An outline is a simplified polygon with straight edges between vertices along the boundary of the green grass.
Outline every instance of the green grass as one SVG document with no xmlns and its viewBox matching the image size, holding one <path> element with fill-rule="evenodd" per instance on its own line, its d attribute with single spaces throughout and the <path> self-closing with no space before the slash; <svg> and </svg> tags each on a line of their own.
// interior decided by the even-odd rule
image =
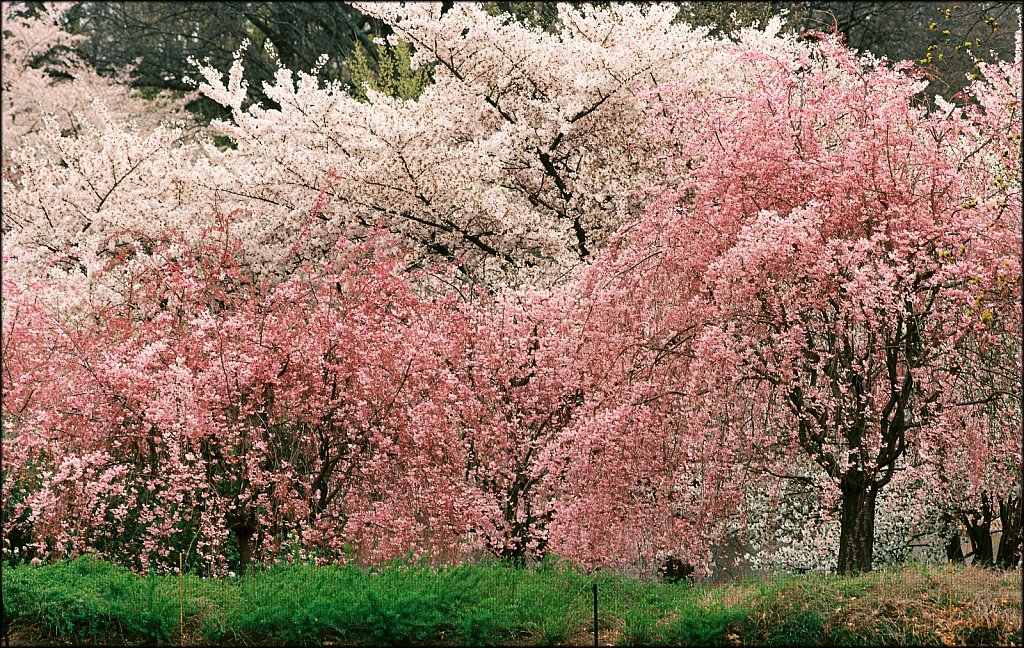
<svg viewBox="0 0 1024 648">
<path fill-rule="evenodd" d="M 1010 574 L 971 568 L 956 568 L 951 595 L 947 569 L 916 565 L 849 578 L 815 575 L 742 580 L 720 585 L 691 587 L 639 580 L 606 572 L 591 574 L 557 561 L 521 570 L 494 563 L 442 568 L 398 563 L 367 570 L 349 566 L 278 565 L 234 579 L 205 579 L 190 575 L 141 576 L 90 557 L 50 565 L 7 567 L 3 581 L 4 612 L 13 640 L 23 643 L 149 645 L 208 644 L 235 645 L 474 645 L 589 644 L 592 640 L 592 584 L 598 584 L 601 644 L 634 645 L 1021 645 L 1021 597 L 1019 572 Z"/>
</svg>

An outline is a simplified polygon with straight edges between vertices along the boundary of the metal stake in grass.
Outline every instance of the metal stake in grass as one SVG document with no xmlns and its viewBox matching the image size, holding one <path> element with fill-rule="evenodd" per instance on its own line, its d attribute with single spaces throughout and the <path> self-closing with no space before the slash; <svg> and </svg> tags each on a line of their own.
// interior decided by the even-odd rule
<svg viewBox="0 0 1024 648">
<path fill-rule="evenodd" d="M 179 551 L 179 645 L 183 645 L 183 641 L 184 637 L 183 632 L 183 556 L 181 551 Z"/>
<path fill-rule="evenodd" d="M 593 623 L 594 643 L 594 647 L 598 648 L 598 592 L 597 583 L 592 583 L 593 599 Z"/>
<path fill-rule="evenodd" d="M 953 593 L 953 564 L 952 559 L 948 559 L 949 571 L 949 600 L 948 598 L 949 616 L 950 620 L 952 623 L 953 605 L 952 601 Z"/>
</svg>

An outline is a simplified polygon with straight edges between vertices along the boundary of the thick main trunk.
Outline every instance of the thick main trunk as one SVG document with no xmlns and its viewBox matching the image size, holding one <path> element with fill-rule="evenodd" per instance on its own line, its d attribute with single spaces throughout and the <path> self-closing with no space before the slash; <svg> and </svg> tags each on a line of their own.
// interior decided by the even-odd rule
<svg viewBox="0 0 1024 648">
<path fill-rule="evenodd" d="M 1015 569 L 1019 563 L 1021 558 L 1018 552 L 1022 542 L 1022 502 L 1020 498 L 1013 498 L 1008 501 L 1000 501 L 1000 518 L 1002 525 L 1002 533 L 998 547 L 997 565 L 1007 569 Z"/>
<path fill-rule="evenodd" d="M 237 543 L 239 557 L 238 566 L 239 575 L 244 575 L 252 561 L 255 546 L 254 537 L 257 531 L 251 521 L 252 515 L 242 515 L 237 514 L 229 514 L 226 518 L 228 529 L 234 536 Z"/>
<path fill-rule="evenodd" d="M 948 537 L 946 543 L 946 551 L 947 559 L 953 562 L 962 563 L 966 560 L 962 549 L 961 540 L 958 533 Z"/>
<path fill-rule="evenodd" d="M 959 523 L 953 515 L 944 514 L 942 521 L 946 527 L 950 529 L 949 533 L 945 538 L 945 550 L 948 560 L 958 563 L 966 562 L 962 547 L 959 529 Z"/>
<path fill-rule="evenodd" d="M 236 536 L 238 544 L 239 556 L 239 575 L 245 575 L 249 565 L 252 560 L 253 549 L 252 534 L 238 533 Z"/>
<path fill-rule="evenodd" d="M 874 520 L 877 491 L 874 485 L 859 479 L 846 478 L 841 485 L 842 495 L 841 531 L 838 564 L 838 574 L 853 574 L 871 571 L 872 565 Z"/>
<path fill-rule="evenodd" d="M 994 554 L 991 533 L 991 521 L 988 517 L 976 516 L 972 514 L 967 514 L 962 517 L 972 549 L 971 554 L 973 558 L 972 565 L 991 566 L 994 562 Z"/>
</svg>

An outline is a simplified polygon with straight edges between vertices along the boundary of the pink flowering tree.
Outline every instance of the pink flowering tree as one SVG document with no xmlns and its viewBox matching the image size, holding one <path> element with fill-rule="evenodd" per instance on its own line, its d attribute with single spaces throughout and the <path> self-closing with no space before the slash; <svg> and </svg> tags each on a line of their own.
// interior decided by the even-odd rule
<svg viewBox="0 0 1024 648">
<path fill-rule="evenodd" d="M 995 317 L 990 298 L 978 299 L 974 314 L 984 322 L 984 339 L 965 347 L 965 352 L 956 360 L 959 365 L 956 379 L 950 386 L 951 397 L 959 406 L 945 411 L 941 420 L 930 430 L 913 456 L 917 471 L 926 485 L 921 494 L 951 540 L 948 555 L 953 560 L 973 559 L 974 563 L 1012 568 L 1019 564 L 1021 553 L 1021 492 L 1022 456 L 1020 385 L 1020 319 L 1011 317 Z M 960 549 L 959 530 L 965 530 L 971 550 L 965 555 Z M 993 545 L 992 532 L 1001 530 L 1000 543 Z M 960 443 L 950 443 L 951 438 L 960 438 Z"/>
<path fill-rule="evenodd" d="M 658 345 L 666 324 L 658 315 L 642 332 L 634 330 L 635 318 L 648 304 L 633 303 L 627 295 L 634 276 L 615 284 L 622 290 L 598 289 L 591 283 L 608 269 L 603 265 L 554 290 L 505 290 L 493 296 L 479 296 L 463 308 L 471 325 L 464 380 L 471 397 L 462 407 L 467 485 L 480 499 L 478 535 L 492 554 L 518 562 L 552 553 L 588 566 L 628 566 L 646 570 L 671 556 L 694 565 L 707 566 L 713 541 L 724 528 L 722 514 L 736 510 L 742 474 L 729 463 L 736 456 L 720 410 L 708 416 L 701 398 L 682 399 L 679 392 L 665 388 L 665 375 L 681 371 L 677 354 Z"/>
<path fill-rule="evenodd" d="M 47 5 L 35 18 L 12 2 L 4 5 L 3 334 L 4 513 L 13 542 L 37 559 L 93 551 L 141 569 L 172 564 L 179 550 L 205 569 L 223 572 L 231 550 L 241 567 L 283 555 L 377 561 L 411 552 L 455 560 L 480 547 L 516 561 L 552 552 L 591 566 L 629 563 L 649 567 L 670 556 L 705 570 L 719 546 L 799 482 L 815 494 L 792 515 L 822 515 L 798 529 L 804 538 L 835 519 L 839 572 L 868 571 L 875 556 L 876 510 L 893 511 L 886 530 L 932 518 L 966 524 L 977 555 L 1010 562 L 1019 551 L 1020 391 L 1021 287 L 1021 60 L 984 66 L 966 101 L 925 110 L 912 66 L 858 58 L 829 37 L 815 43 L 779 37 L 779 22 L 720 41 L 675 22 L 671 6 L 560 6 L 561 33 L 547 33 L 492 16 L 472 4 L 360 4 L 415 47 L 414 64 L 433 64 L 434 82 L 415 99 L 349 95 L 337 84 L 282 67 L 264 94 L 274 105 L 251 104 L 240 54 L 227 75 L 199 64 L 198 90 L 231 110 L 232 121 L 213 125 L 232 145 L 190 141 L 182 124 L 137 123 L 124 87 L 82 88 L 87 71 L 61 83 L 35 63 L 70 37 L 60 29 L 60 7 Z M 982 539 L 998 518 L 1005 532 L 998 553 Z M 82 110 L 80 98 L 113 97 Z"/>
<path fill-rule="evenodd" d="M 228 547 L 236 548 L 240 567 L 286 552 L 332 560 L 379 560 L 414 552 L 438 555 L 458 553 L 470 517 L 461 483 L 462 460 L 451 403 L 463 396 L 454 363 L 462 356 L 460 320 L 441 298 L 429 302 L 416 295 L 402 260 L 372 246 L 340 246 L 331 260 L 302 268 L 291 280 L 273 286 L 250 281 L 237 270 L 237 246 L 224 223 L 198 247 L 176 240 L 153 251 L 158 267 L 127 258 L 113 269 L 121 283 L 120 299 L 71 309 L 49 299 L 40 286 L 5 285 L 4 347 L 5 507 L 12 528 L 37 557 L 56 557 L 91 550 L 136 567 L 170 566 L 184 550 L 202 567 L 222 571 Z"/>
<path fill-rule="evenodd" d="M 742 455 L 744 444 L 732 422 L 744 415 L 738 401 L 725 401 L 715 408 L 707 393 L 724 386 L 715 372 L 695 370 L 697 364 L 713 365 L 719 358 L 695 358 L 690 351 L 699 330 L 695 311 L 677 307 L 680 278 L 666 258 L 633 256 L 628 231 L 613 237 L 606 252 L 563 288 L 573 296 L 573 308 L 564 316 L 575 322 L 574 355 L 584 370 L 582 414 L 560 434 L 554 447 L 566 466 L 551 528 L 551 546 L 555 552 L 588 565 L 628 567 L 648 573 L 671 558 L 706 572 L 713 561 L 712 549 L 724 539 L 728 519 L 737 512 L 747 476 Z"/>
<path fill-rule="evenodd" d="M 657 90 L 661 103 L 650 114 L 648 140 L 662 148 L 665 178 L 648 212 L 631 234 L 632 260 L 662 257 L 678 283 L 666 307 L 684 309 L 705 321 L 690 350 L 707 371 L 731 374 L 738 389 L 729 392 L 771 412 L 769 417 L 748 416 L 748 428 L 766 471 L 777 472 L 790 453 L 811 458 L 828 476 L 841 510 L 838 570 L 843 573 L 871 570 L 876 497 L 891 480 L 900 459 L 959 402 L 949 396 L 951 387 L 965 371 L 985 372 L 986 365 L 959 365 L 953 360 L 989 336 L 976 302 L 984 298 L 992 316 L 1019 328 L 1020 178 L 999 154 L 1000 144 L 1020 132 L 1019 61 L 1016 92 L 995 93 L 1003 99 L 985 110 L 928 114 L 915 100 L 922 86 L 904 67 L 858 58 L 828 38 L 794 59 L 748 49 L 740 58 L 743 72 L 759 81 L 739 92 L 707 92 L 690 85 L 667 85 Z M 969 446 L 971 437 L 948 427 L 947 442 Z M 1002 139 L 973 139 L 979 124 L 1000 134 Z M 983 183 L 995 173 L 1005 180 L 996 187 Z M 1019 399 L 1019 386 L 1004 395 Z"/>
<path fill-rule="evenodd" d="M 467 487 L 479 493 L 481 522 L 477 531 L 491 553 L 517 563 L 542 556 L 550 551 L 549 527 L 556 510 L 556 499 L 566 467 L 566 457 L 558 451 L 557 440 L 582 412 L 587 369 L 579 352 L 578 328 L 572 318 L 572 295 L 545 292 L 506 290 L 492 296 L 480 294 L 463 307 L 470 329 L 463 380 L 470 398 L 462 405 Z"/>
</svg>

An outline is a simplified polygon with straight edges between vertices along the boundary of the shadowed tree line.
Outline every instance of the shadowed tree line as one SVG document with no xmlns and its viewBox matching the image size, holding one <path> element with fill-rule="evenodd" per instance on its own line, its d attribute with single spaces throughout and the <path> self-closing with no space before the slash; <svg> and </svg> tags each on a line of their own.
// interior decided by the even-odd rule
<svg viewBox="0 0 1024 648">
<path fill-rule="evenodd" d="M 133 65 L 134 86 L 144 95 L 166 90 L 186 92 L 192 89 L 181 79 L 193 71 L 186 59 L 199 54 L 216 68 L 226 70 L 244 39 L 252 43 L 244 55 L 253 100 L 272 105 L 262 91 L 262 81 L 271 81 L 279 64 L 293 70 L 311 70 L 324 53 L 329 58 L 321 68 L 323 77 L 342 81 L 355 91 L 364 84 L 366 70 L 378 73 L 382 47 L 374 39 L 392 34 L 389 26 L 346 3 L 292 2 L 82 2 L 67 13 L 68 31 L 86 37 L 75 45 L 76 53 L 103 74 Z M 796 2 L 700 2 L 681 5 L 679 20 L 711 28 L 712 35 L 725 35 L 737 28 L 765 22 L 775 15 L 786 15 L 787 29 L 794 32 L 839 29 L 853 48 L 897 60 L 916 60 L 934 77 L 927 92 L 950 97 L 965 87 L 968 75 L 976 72 L 974 56 L 991 61 L 993 53 L 1012 61 L 1013 33 L 1018 19 L 1013 2 Z M 554 32 L 561 28 L 555 2 L 484 2 L 486 11 Z M 188 107 L 201 121 L 228 116 L 223 108 L 202 97 Z M 273 54 L 264 47 L 272 42 Z M 443 11 L 454 4 L 446 1 Z"/>
</svg>

